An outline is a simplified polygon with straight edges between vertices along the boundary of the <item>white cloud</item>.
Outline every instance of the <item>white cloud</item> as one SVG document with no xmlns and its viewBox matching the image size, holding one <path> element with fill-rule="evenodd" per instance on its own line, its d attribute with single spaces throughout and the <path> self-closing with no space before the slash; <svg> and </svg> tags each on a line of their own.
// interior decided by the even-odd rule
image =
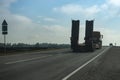
<svg viewBox="0 0 120 80">
<path fill-rule="evenodd" d="M 43 43 L 41 42 L 57 43 L 69 43 L 69 36 L 68 38 L 70 31 L 68 30 L 70 29 L 64 26 L 58 25 L 52 24 L 54 25 L 46 25 L 38 24 L 34 22 L 29 18 L 28 17 L 17 14 L 14 14 L 9 12 L 4 15 L 4 11 L 1 17 L 0 15 L 0 22 L 2 22 L 5 18 L 8 23 L 8 31 L 7 42 L 12 43 L 16 43 L 20 42 L 27 43 L 32 43 L 30 44 L 34 43 L 39 42 Z M 0 36 L 0 42 L 3 42 L 3 37 L 1 33 Z M 1 31 L 1 27 L 0 29 Z"/>
<path fill-rule="evenodd" d="M 57 20 L 56 19 L 48 17 L 45 17 L 44 20 L 45 21 L 53 22 Z"/>
<path fill-rule="evenodd" d="M 120 0 L 107 0 L 107 3 L 113 6 L 120 7 Z"/>
<path fill-rule="evenodd" d="M 115 30 L 107 28 L 98 28 L 98 30 L 102 33 L 103 37 L 103 44 L 105 45 L 109 45 L 109 43 L 114 43 L 112 44 L 117 43 L 117 45 L 120 45 L 120 34 L 119 36 L 120 32 L 118 32 Z"/>
<path fill-rule="evenodd" d="M 24 16 L 20 15 L 18 15 L 14 14 L 13 17 L 14 18 L 19 22 L 19 21 L 23 21 L 22 24 L 25 23 L 23 24 L 32 23 L 32 20 Z"/>
<path fill-rule="evenodd" d="M 80 5 L 68 4 L 61 7 L 57 8 L 54 8 L 54 11 L 60 11 L 66 14 L 77 14 L 82 11 L 82 9 Z"/>
<path fill-rule="evenodd" d="M 55 18 L 42 16 L 37 16 L 40 20 L 50 22 L 56 22 L 57 20 Z"/>
<path fill-rule="evenodd" d="M 39 18 L 43 18 L 43 16 L 36 16 Z"/>
<path fill-rule="evenodd" d="M 96 4 L 91 6 L 83 6 L 79 4 L 65 4 L 65 5 L 53 8 L 54 11 L 63 13 L 64 14 L 72 16 L 72 15 L 77 16 L 82 16 L 83 17 L 84 15 L 84 18 L 96 17 L 96 16 L 100 17 L 97 15 L 101 14 L 107 18 L 120 17 L 120 0 L 106 0 L 103 4 L 99 5 Z"/>
<path fill-rule="evenodd" d="M 0 6 L 5 7 L 9 7 L 11 4 L 12 3 L 16 2 L 18 0 L 1 0 L 0 2 Z"/>
<path fill-rule="evenodd" d="M 100 10 L 100 8 L 96 5 L 93 6 L 85 9 L 85 13 L 88 13 L 88 15 L 96 15 Z"/>
<path fill-rule="evenodd" d="M 27 43 L 45 42 L 54 43 L 70 43 L 68 42 L 69 38 L 69 36 L 68 38 L 70 32 L 68 27 L 63 26 L 59 25 L 54 25 L 56 24 L 50 25 L 45 25 L 34 23 L 30 18 L 20 15 L 9 13 L 3 18 L 4 17 L 0 17 L 0 21 L 1 23 L 4 18 L 5 18 L 8 23 L 8 31 L 7 42 L 12 43 L 16 42 L 16 43 L 20 42 Z M 3 37 L 0 33 L 0 42 L 3 42 Z"/>
<path fill-rule="evenodd" d="M 8 9 L 12 3 L 16 1 L 17 0 L 0 0 L 0 17 L 2 13 L 3 14 L 9 13 L 9 10 Z"/>
<path fill-rule="evenodd" d="M 49 38 L 45 40 L 50 40 L 47 42 L 52 42 L 52 43 L 56 42 L 61 43 L 70 43 L 70 28 L 68 27 L 63 26 L 59 25 L 43 25 L 44 30 L 45 29 L 47 33 L 43 33 L 47 35 L 46 38 L 48 37 Z"/>
<path fill-rule="evenodd" d="M 55 8 L 52 10 L 56 11 L 60 12 L 59 11 L 68 15 L 81 15 L 81 14 L 85 16 L 92 16 L 96 14 L 100 11 L 99 7 L 96 5 L 94 5 L 90 7 L 82 7 L 81 5 L 75 4 L 67 4 L 60 7 L 56 8 Z"/>
<path fill-rule="evenodd" d="M 105 15 L 103 16 L 106 16 L 109 20 L 109 18 L 120 17 L 120 0 L 106 0 L 106 2 L 99 6 L 101 9 L 101 13 Z"/>
<path fill-rule="evenodd" d="M 21 42 L 25 43 L 29 43 L 33 44 L 31 43 L 42 42 L 40 43 L 44 42 L 61 43 L 69 43 L 69 37 L 66 36 L 69 36 L 69 29 L 67 27 L 59 25 L 54 25 L 56 24 L 50 25 L 44 25 L 33 22 L 31 19 L 25 16 L 18 14 L 14 14 L 9 11 L 9 8 L 11 4 L 12 3 L 16 0 L 4 0 L 6 1 L 2 0 L 4 1 L 0 1 L 1 6 L 0 9 L 1 14 L 0 15 L 0 22 L 2 22 L 5 18 L 8 23 L 8 29 L 7 42 L 12 43 L 16 43 Z M 47 17 L 43 17 L 39 16 L 39 18 L 41 18 L 45 21 L 55 21 L 55 19 L 53 18 Z M 0 43 L 3 42 L 3 36 L 4 35 L 0 34 Z M 0 30 L 1 32 L 1 28 L 0 26 Z M 2 4 L 3 2 L 5 4 Z"/>
</svg>

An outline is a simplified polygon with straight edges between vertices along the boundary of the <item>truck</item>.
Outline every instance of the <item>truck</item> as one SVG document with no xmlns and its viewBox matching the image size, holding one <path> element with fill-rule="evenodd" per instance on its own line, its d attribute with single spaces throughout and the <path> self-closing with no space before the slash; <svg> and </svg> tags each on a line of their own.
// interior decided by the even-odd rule
<svg viewBox="0 0 120 80">
<path fill-rule="evenodd" d="M 93 43 L 95 48 L 97 49 L 101 49 L 102 47 L 102 41 L 103 35 L 101 35 L 100 31 L 93 31 Z"/>
<path fill-rule="evenodd" d="M 101 35 L 99 31 L 93 31 L 93 26 L 94 20 L 89 20 L 91 21 L 87 20 L 86 19 L 86 24 L 85 35 L 85 39 L 84 37 L 85 42 L 81 44 L 77 43 L 79 42 L 79 27 L 80 21 L 78 20 L 72 20 L 72 24 L 71 35 L 70 41 L 71 39 L 71 49 L 75 52 L 90 52 L 95 50 L 96 49 L 100 49 L 102 46 L 102 42 Z"/>
</svg>

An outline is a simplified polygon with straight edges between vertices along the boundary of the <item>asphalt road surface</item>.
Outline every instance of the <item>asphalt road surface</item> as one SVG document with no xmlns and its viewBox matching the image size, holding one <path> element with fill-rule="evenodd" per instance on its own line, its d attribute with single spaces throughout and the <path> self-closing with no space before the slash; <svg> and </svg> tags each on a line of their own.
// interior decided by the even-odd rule
<svg viewBox="0 0 120 80">
<path fill-rule="evenodd" d="M 120 60 L 118 61 L 117 60 L 120 58 L 119 49 L 117 48 L 103 47 L 103 48 L 94 52 L 84 53 L 74 53 L 69 49 L 65 49 L 50 51 L 45 51 L 33 53 L 27 53 L 15 55 L 0 56 L 0 80 L 101 80 L 106 79 L 102 78 L 98 79 L 98 77 L 104 76 L 103 75 L 99 75 L 99 72 L 103 72 L 102 74 L 107 74 L 105 73 L 102 71 L 108 69 L 113 69 L 115 66 L 113 64 L 118 65 L 118 64 L 119 62 L 119 66 L 116 68 L 119 69 L 120 69 Z M 110 56 L 114 56 L 113 58 L 109 58 L 109 56 L 106 56 L 110 54 Z M 111 66 L 113 67 L 107 68 L 112 65 L 111 64 L 113 65 Z M 97 77 L 96 75 L 98 74 L 99 76 Z M 117 62 L 115 62 L 114 59 L 116 60 Z M 118 57 L 117 55 L 119 55 L 119 57 Z M 112 54 L 115 53 L 117 54 Z M 108 80 L 107 78 L 106 80 Z M 115 78 L 114 80 L 116 80 Z M 107 63 L 108 62 L 110 63 Z M 101 68 L 98 68 L 99 67 Z M 120 77 L 120 74 L 119 75 Z"/>
<path fill-rule="evenodd" d="M 113 47 L 109 49 L 103 56 L 98 58 L 83 68 L 83 69 L 78 71 L 75 75 L 71 76 L 68 80 L 120 80 L 120 47 Z"/>
</svg>

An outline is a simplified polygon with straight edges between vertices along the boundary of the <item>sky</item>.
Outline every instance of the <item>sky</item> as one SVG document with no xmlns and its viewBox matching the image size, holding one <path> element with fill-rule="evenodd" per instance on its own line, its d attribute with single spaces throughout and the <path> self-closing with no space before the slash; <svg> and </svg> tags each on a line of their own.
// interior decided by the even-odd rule
<svg viewBox="0 0 120 80">
<path fill-rule="evenodd" d="M 103 45 L 107 45 L 110 43 L 115 43 L 118 45 L 120 45 L 120 30 L 119 32 L 120 26 L 120 0 L 0 0 L 0 23 L 3 24 L 2 23 L 4 19 L 6 20 L 8 24 L 8 28 L 7 43 L 22 43 L 33 44 L 38 42 L 41 43 L 51 43 L 66 44 L 70 44 L 71 28 L 71 20 L 80 20 L 80 28 L 79 39 L 79 43 L 83 43 L 84 42 L 85 28 L 85 21 L 88 20 L 94 20 L 94 30 L 99 31 L 100 31 L 103 36 Z M 3 43 L 4 38 L 2 34 L 2 25 L 1 25 L 0 30 L 0 43 Z"/>
</svg>

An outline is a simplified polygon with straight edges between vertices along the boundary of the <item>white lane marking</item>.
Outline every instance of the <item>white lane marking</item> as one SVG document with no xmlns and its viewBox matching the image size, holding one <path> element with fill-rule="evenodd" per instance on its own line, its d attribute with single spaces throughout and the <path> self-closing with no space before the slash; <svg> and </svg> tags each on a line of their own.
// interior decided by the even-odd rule
<svg viewBox="0 0 120 80">
<path fill-rule="evenodd" d="M 43 58 L 48 57 L 53 55 L 49 55 L 47 56 L 38 57 L 27 59 L 21 60 L 9 62 L 5 63 L 6 64 L 13 64 L 23 62 L 34 60 Z"/>
<path fill-rule="evenodd" d="M 67 75 L 67 76 L 62 79 L 62 80 L 66 80 L 76 73 L 77 72 L 87 65 L 98 57 L 104 53 L 108 50 L 109 50 L 110 47 L 107 48 L 101 52 L 96 56 L 91 59 L 78 68 L 71 73 Z"/>
</svg>

